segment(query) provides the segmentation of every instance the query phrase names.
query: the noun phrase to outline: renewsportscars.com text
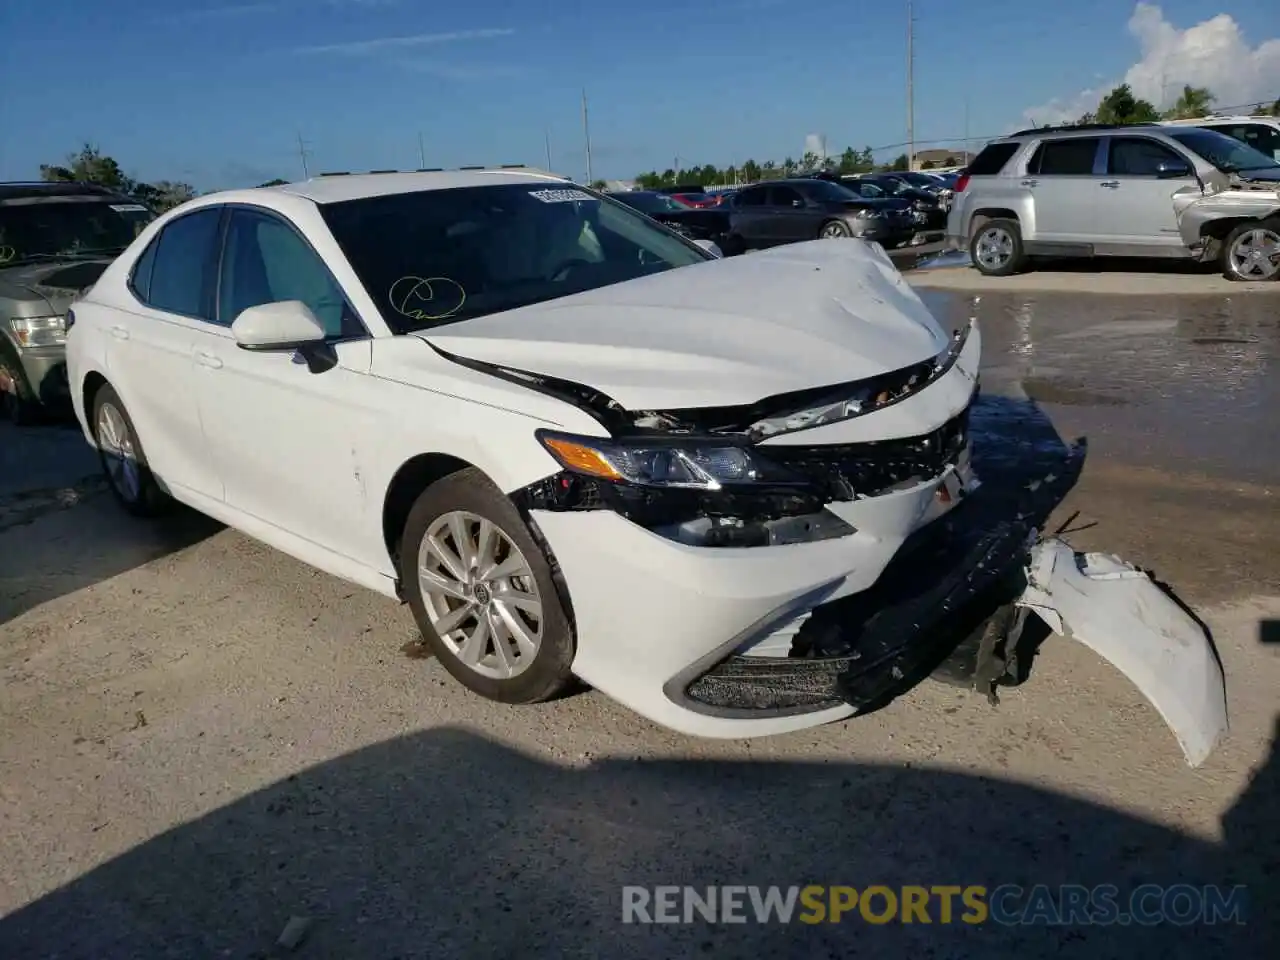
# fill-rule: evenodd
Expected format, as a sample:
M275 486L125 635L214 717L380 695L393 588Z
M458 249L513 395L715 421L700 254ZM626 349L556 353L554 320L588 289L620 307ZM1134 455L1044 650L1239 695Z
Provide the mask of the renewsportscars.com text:
M1247 892L1244 887L1142 884L1126 892L1114 885L1035 885L1030 887L1008 884L988 888L980 885L822 886L628 886L622 888L622 921L629 924L730 923L817 924L845 922L923 924L1081 925L1244 924Z

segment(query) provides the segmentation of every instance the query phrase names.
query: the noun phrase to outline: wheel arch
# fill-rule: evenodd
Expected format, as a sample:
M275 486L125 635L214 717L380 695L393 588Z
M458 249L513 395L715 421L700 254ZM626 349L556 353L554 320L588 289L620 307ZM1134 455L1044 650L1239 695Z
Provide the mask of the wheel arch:
M970 218L968 235L970 238L988 222L997 219L1009 219L1020 224L1022 220L1017 211L1011 208L1001 207L981 207L973 212Z
M110 384L105 376L96 370L91 370L84 377L81 384L81 400L85 418L85 422L89 429L96 435L96 428L94 421L92 404L97 394L102 387Z

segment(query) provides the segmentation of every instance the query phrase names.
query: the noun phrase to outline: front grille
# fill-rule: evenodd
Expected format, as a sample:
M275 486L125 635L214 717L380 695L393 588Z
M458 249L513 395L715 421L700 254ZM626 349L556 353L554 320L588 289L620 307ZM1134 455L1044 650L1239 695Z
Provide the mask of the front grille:
M969 408L936 430L916 437L841 445L810 446L770 445L759 448L771 460L816 484L824 487L832 500L847 500L859 495L872 496L889 488L911 480L925 481L939 476L956 463L968 440L969 430Z

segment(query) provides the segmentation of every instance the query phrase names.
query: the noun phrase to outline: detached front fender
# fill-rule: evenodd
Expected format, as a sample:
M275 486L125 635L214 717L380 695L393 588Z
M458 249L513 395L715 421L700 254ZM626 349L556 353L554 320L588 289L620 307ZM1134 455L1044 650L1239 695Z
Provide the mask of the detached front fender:
M1213 221L1227 219L1263 219L1280 214L1280 190L1245 189L1239 187L1205 195L1197 193L1176 194L1173 199L1181 237L1187 246L1196 246L1202 242L1205 226Z
M1059 540L1044 540L1033 548L1027 575L1028 586L1017 603L1032 610L1057 633L1080 641L1122 671L1154 706L1177 737L1190 766L1199 766L1228 730L1225 682L1222 668L1202 626L1145 573L1115 557L1103 554L1081 554Z

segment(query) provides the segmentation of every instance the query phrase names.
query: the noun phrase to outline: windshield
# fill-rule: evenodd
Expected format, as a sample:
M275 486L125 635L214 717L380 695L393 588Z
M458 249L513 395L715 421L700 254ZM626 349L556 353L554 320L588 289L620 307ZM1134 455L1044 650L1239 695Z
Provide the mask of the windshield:
M319 210L344 253L391 328L400 334L514 309L716 258L623 204L570 184L536 182L460 188L378 196L322 205Z
M1256 149L1229 136L1210 130L1197 128L1169 132L1170 137L1189 149L1222 171L1230 173L1247 170L1270 169L1280 168L1280 162Z
M811 199L823 201L845 202L857 199L858 195L843 185L828 181L815 179L804 184L803 190Z
M12 265L26 261L68 259L117 254L129 245L154 214L143 205L101 197L47 196L0 199L0 264Z
M664 194L644 192L618 194L614 198L644 213L649 214L688 210L687 205L683 204L669 196Z

